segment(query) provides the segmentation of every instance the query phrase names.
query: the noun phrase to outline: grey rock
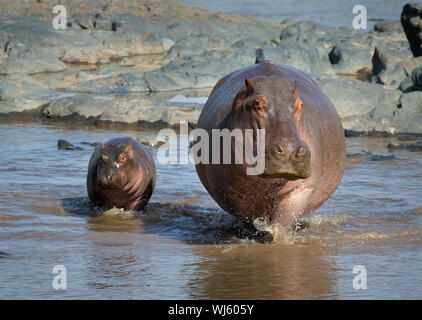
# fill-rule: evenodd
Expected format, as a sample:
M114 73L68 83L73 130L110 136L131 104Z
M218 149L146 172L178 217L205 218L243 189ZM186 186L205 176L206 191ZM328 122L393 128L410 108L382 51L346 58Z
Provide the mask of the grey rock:
M395 63L406 59L412 56L410 51L405 48L395 48L379 46L376 46L372 57L372 71L373 75L377 75L384 70L388 69L390 65Z
M422 65L412 70L411 76L412 82L415 88L422 91Z
M422 63L422 57L415 58L409 55L406 49L376 47L372 59L372 73L374 82L390 86L397 89L415 67Z
M158 148L162 145L165 144L165 141L159 140L158 141L157 136L147 135L142 135L138 137L137 136L137 140L148 147L153 148Z
M325 25L318 23L310 21L301 21L296 23L287 25L281 32L280 37L280 41L293 41L304 42L311 41L315 40L319 38L325 38L329 41L332 39L329 35L335 30L340 30L337 28L329 27Z
M422 141L421 141L414 143L399 143L392 141L391 140L387 146L387 148L390 150L407 150L413 152L421 152L422 150Z
M400 85L405 79L408 75L408 74L405 69L401 64L395 64L391 67L386 69L379 73L377 77L379 83L392 86L396 88L400 86Z
M271 40L270 41L261 39L260 38L248 37L250 38L246 38L238 40L231 45L232 48L239 49L248 49L258 48L264 46L270 46L274 47L278 45L279 44L275 43Z
M205 51L199 56L186 56L182 59L172 60L160 69L144 73L143 78L151 92L166 91L171 91L184 89L213 87L221 77L235 70L255 63L255 52L252 50L217 50Z
M280 42L307 42L308 44L312 44L316 46L322 46L327 45L330 49L337 43L341 42L343 40L359 36L362 44L362 34L358 31L343 27L332 27L322 24L310 21L301 21L296 23L288 25L281 31L280 38Z
M403 32L403 29L400 20L395 20L397 21L383 21L379 22L374 25L374 30L378 32Z
M258 64L264 62L266 60L265 57L264 50L262 48L258 48L257 50L256 48L256 57L255 64Z
M283 29L289 25L295 24L296 22L295 20L288 18L284 19L284 20L280 22L280 27Z
M41 21L34 18L22 17L17 16L6 22L0 18L0 48L5 49L9 59L13 57L19 58L18 62L14 61L6 66L10 68L17 64L22 65L21 71L27 73L43 72L42 69L48 69L45 71L57 71L57 66L64 68L60 61L65 63L96 64L109 63L128 56L144 54L163 54L165 50L161 39L166 36L150 22L129 14L115 14L113 18L112 27L121 25L114 33L96 29L84 29L69 26L66 30L54 30L51 25L51 20ZM77 18L81 21L85 18L91 18L86 16ZM54 62L54 69L50 70Z
M401 83L399 87L400 90L405 93L413 91L415 89L412 78L411 76L407 76Z
M94 29L94 21L92 19L88 18L82 18L80 19L75 19L74 22L76 25L82 29Z
M357 117L370 113L375 107L384 105L391 106L395 106L398 102L401 92L397 90L392 90L386 89L379 85L350 80L344 79L331 79L327 78L317 82L322 91L330 98L341 118L349 117L350 116Z
M334 68L337 72L346 73L356 73L357 70L364 68L371 68L371 60L372 56L368 48L364 48L347 43L341 43L335 45L329 53L329 59Z
M221 37L213 37L206 34L200 34L190 37L184 37L177 40L172 46L167 53L164 59L164 62L173 60L182 59L186 57L192 57L202 55L205 51L209 51L214 49L228 47L228 43Z
M175 44L175 40L174 42L173 40L166 37L164 37L163 39L162 37L162 42L164 51L168 52L173 46Z
M58 119L63 118L85 120L106 121L131 124L143 123L167 125L177 125L182 121L187 121L195 124L199 116L202 104L187 103L169 102L151 99L130 97L114 99L113 100L104 102L104 100L92 97L80 97L66 97L52 101L43 111L43 117L47 119Z
M21 112L36 109L49 102L49 97L56 93L45 87L36 80L30 76L21 74L17 74L11 75L2 78L0 82L0 114L8 114L12 112Z
M420 133L422 130L422 92L418 91L407 93L403 93L400 98L400 108L398 108L395 115L394 124L398 131L405 133Z
M146 92L151 91L147 84L143 78L143 72L137 71L123 72L121 71L117 74L111 72L111 75L104 77L99 77L99 78L86 81L80 81L75 83L71 83L67 85L66 90L69 92L99 93L123 93Z
M282 42L275 48L271 47L263 48L266 59L271 60L277 63L294 67L310 75L319 74L325 74L336 75L327 58L326 60L320 57L318 50L314 47L305 43L289 43Z
M83 150L83 148L73 145L73 144L68 142L68 141L60 139L57 144L58 150Z
M31 53L28 52L28 54L16 56L11 55L0 64L0 75L4 75L18 73L22 73L33 74L47 72L60 72L66 70L67 66L63 62L59 60L51 54Z
M337 110L342 120L345 130L351 132L358 132L367 134L371 134L375 132L380 132L392 134L411 132L422 130L422 127L410 131L401 118L397 116L399 108L398 108L401 91L392 89L388 89L379 85L343 79L324 79L317 82L324 93L330 98Z

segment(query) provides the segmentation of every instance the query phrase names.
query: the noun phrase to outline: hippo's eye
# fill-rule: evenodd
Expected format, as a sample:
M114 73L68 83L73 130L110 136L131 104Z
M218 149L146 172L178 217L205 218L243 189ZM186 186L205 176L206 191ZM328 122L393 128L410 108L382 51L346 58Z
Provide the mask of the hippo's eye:
M119 155L118 160L119 163L124 163L127 159L125 154L123 153Z

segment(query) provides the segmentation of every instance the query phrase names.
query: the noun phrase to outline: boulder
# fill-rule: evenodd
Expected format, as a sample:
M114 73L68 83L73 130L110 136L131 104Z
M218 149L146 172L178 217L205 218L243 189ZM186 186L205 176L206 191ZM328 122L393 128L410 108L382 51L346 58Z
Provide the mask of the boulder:
M390 48L380 47L376 46L372 58L372 82L379 83L390 86L397 89L401 84L411 73L414 68L420 64L422 64L422 58L420 57L416 58L412 57L410 52L405 48Z
M378 32L403 32L403 28L400 20L396 20L394 21L383 21L379 22L374 25L374 30Z
M403 92L405 93L409 92L414 91L415 87L414 89L413 81L411 76L407 76L400 84L399 89Z
M111 74L105 77L98 77L93 79L89 79L86 81L78 81L73 83L69 83L66 87L66 91L71 92L96 93L117 93L121 94L125 93L144 92L149 92L150 90L147 84L143 78L143 72L135 71L123 72L121 71L117 73L111 72Z
M317 82L322 91L330 98L341 118L352 116L355 117L359 117L369 113L377 106L384 105L393 106L397 105L401 92L397 90L386 89L381 86L374 84L339 78L340 79L334 79L326 78Z
M4 77L0 80L0 114L8 114L14 112L22 112L36 109L48 103L51 96L56 93L45 87L36 80L30 76L22 74L15 74Z
M51 54L32 51L28 48L27 51L19 51L14 49L9 50L8 56L0 65L0 75L4 75L18 73L34 74L38 73L49 72L58 72L66 70L67 66L61 61Z
M388 89L376 84L367 83L343 79L334 79L326 78L317 82L322 91L328 96L336 108L342 120L344 128L348 134L355 133L373 134L375 132L387 133L392 134L408 131L404 126L397 125L394 117L398 108L401 91L392 89Z
M422 65L413 69L411 75L412 83L416 90L418 90L422 91Z
M422 92L418 91L407 93L403 93L400 97L399 105L395 111L393 116L391 120L391 124L394 128L395 132L405 133L418 134L422 133Z
M177 40L164 57L164 62L174 60L181 59L185 57L194 56L198 56L204 53L204 52L221 48L229 48L229 41L227 41L222 37L211 37L206 34L200 34L192 37L185 37Z
M144 123L160 125L178 125L181 121L196 122L203 104L188 103L170 102L152 99L131 97L119 98L105 101L95 97L79 97L66 97L52 101L43 111L43 117L46 119L63 119L93 120L97 123L103 121L131 124L135 124Z
M354 74L359 70L363 68L371 68L371 60L372 56L368 48L363 47L344 42L335 45L329 53L329 58L330 62L335 70L340 73L345 73Z
M296 43L298 42L290 43L281 42L277 47L263 47L265 59L271 60L277 63L294 67L306 73L311 76L322 74L328 74L334 76L336 75L327 58L321 57L318 50L314 47L306 43Z

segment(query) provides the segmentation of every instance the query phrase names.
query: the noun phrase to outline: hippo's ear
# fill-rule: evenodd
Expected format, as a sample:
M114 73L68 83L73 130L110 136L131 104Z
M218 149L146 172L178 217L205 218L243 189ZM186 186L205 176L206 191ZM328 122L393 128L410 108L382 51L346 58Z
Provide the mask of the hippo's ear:
M241 87L235 98L233 102L232 109L232 116L236 113L242 104L249 96L253 94L254 90L252 82L246 78L245 79L245 86Z
M246 78L245 79L245 84L246 90L248 94L252 94L254 91L254 89L251 81Z
M126 150L126 153L129 154L132 152L132 140L130 140L129 144Z
M253 105L254 110L258 113L259 116L264 117L268 108L267 100L266 100L264 96L259 96L254 100Z

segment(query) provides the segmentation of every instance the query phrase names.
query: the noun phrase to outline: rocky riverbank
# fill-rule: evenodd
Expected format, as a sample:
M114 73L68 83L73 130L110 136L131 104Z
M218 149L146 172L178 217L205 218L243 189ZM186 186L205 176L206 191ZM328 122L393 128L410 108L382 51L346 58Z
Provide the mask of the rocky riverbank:
M215 13L197 9L191 9L162 1L60 1L67 8L67 27L63 30L54 30L52 8L58 3L49 0L27 1L0 1L2 10L0 17L0 118L6 119L32 116L43 121L81 122L98 125L102 123L157 127L177 124L184 119L195 125L205 99L216 82L223 76L239 68L266 60L295 67L310 75L330 98L340 114L347 134L386 134L390 135L407 134L422 135L422 59L420 45L422 5L407 5L396 15L401 21L386 21L378 23L373 31L363 32L342 27L330 27L313 22L286 20L279 24L271 24L241 16Z

